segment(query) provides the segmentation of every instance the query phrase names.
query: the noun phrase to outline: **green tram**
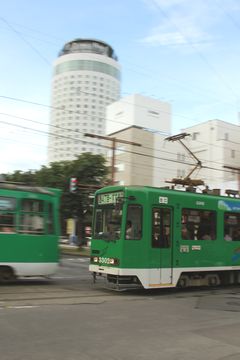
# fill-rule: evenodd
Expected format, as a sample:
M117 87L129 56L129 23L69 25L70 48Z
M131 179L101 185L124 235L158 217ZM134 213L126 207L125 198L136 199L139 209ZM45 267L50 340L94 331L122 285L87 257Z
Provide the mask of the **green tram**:
M58 211L61 192L56 189L49 189L37 187L30 187L2 182L0 185L0 281L8 281L18 277L41 276L48 276L52 274L56 271L59 260L59 253L58 248L60 231L59 226Z
M194 193L183 191L149 187L131 186L110 186L98 190L95 195L94 206L93 231L91 245L91 260L89 268L93 275L95 281L98 274L106 277L108 286L117 289L123 289L141 287L148 289L156 288L218 285L240 283L240 199L232 197Z

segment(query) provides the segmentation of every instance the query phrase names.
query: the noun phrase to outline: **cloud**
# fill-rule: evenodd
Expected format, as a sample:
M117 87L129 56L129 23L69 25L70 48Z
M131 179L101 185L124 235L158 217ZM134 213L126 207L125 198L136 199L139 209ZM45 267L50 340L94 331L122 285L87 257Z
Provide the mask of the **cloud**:
M155 8L156 10L159 6L166 7L170 7L181 4L187 1L185 0L144 0L142 1L146 4L145 5L154 10Z
M161 29L156 28L154 31L153 35L148 36L142 39L141 42L154 46L159 46L157 45L166 46L175 46L184 45L188 46L193 45L202 45L211 44L211 40L206 38L208 37L206 35L204 38L203 34L198 33L190 30L190 28L188 32L185 30L184 34L176 31L162 33Z
M203 1L181 0L144 0L144 4L152 11L159 24L149 30L149 34L141 39L140 42L153 46L180 46L185 45L190 47L194 45L205 46L213 43L219 35L214 34L211 30L215 28L213 27L220 22L225 13L219 9L216 3L209 0Z

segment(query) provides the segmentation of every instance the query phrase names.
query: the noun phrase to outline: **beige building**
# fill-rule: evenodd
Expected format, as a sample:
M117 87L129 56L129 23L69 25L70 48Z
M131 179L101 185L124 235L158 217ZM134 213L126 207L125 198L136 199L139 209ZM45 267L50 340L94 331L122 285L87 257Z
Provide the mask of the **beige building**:
M124 144L116 142L115 163L115 184L126 185L131 185L164 186L168 186L172 184L165 182L174 178L179 177L183 178L187 175L189 166L185 165L193 163L185 149L180 144L167 141L165 136L138 126L132 126L108 135L116 139L137 143L142 145L138 146L129 144ZM108 153L109 164L111 164L112 156L112 152Z

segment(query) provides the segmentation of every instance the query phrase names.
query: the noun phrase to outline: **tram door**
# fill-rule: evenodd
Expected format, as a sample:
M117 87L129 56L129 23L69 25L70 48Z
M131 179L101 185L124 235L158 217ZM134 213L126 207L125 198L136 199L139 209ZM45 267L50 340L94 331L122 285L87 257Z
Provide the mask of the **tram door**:
M151 281L156 283L163 284L167 285L172 283L172 232L172 209L168 207L156 206L152 210L152 265L156 270L152 270Z

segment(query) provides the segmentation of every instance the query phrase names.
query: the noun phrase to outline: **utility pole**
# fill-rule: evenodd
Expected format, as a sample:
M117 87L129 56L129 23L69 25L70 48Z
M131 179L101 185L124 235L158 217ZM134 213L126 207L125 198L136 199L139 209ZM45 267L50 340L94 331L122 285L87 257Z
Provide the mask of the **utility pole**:
M127 144L137 146L142 146L141 144L134 142L120 139L113 137L107 136L103 136L89 133L85 133L84 136L89 137L101 139L113 142L111 147L112 151L111 171L111 179L112 185L114 185L115 177L115 160L116 144L119 143Z

